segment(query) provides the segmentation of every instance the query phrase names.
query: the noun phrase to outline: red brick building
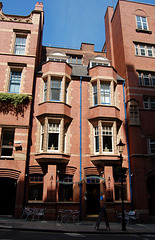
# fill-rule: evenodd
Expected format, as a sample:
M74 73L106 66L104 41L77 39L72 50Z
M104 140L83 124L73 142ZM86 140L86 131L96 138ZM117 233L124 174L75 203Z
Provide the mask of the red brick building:
M34 79L34 74L37 67L40 63L42 37L43 23L43 5L38 3L36 4L35 8L29 16L14 16L3 13L2 8L3 6L1 1L0 4L0 30L1 34L0 51L0 129L1 138L0 143L0 189L1 193L0 202L0 214L13 214L20 215L23 207L24 197L26 192L25 179L27 173L24 170L28 168L27 164L30 145L29 135L31 128L31 121L32 109L31 103L33 103Z
M2 193L0 214L13 214L17 217L21 216L23 206L40 207L46 207L46 218L56 219L59 208L79 209L83 219L98 214L101 202L105 201L110 220L115 220L117 210L121 210L121 185L115 170L120 166L119 154L116 147L120 139L126 144L123 154L123 167L128 168L124 182L124 189L125 207L128 211L132 207L141 211L141 220L147 220L149 213L154 215L154 133L154 83L155 75L153 69L153 63L155 55L154 46L154 18L153 14L154 6L121 0L119 0L114 12L113 7L108 8L105 16L106 42L102 52L95 52L93 44L82 43L80 49L57 48L42 46L43 16L43 3L37 3L35 8L29 16L16 16L3 14L1 2L0 27L1 34L0 53L0 69L1 73L0 80L0 122L1 136L0 147L1 151L0 162L0 185ZM9 209L10 198L12 204Z
M105 17L106 39L107 58L112 61L112 65L117 69L119 75L125 79L126 103L127 109L128 129L131 170L132 204L134 209L138 209L145 218L149 215L155 215L155 135L155 84L155 14L155 5L152 5L121 0L119 0L114 12L113 7L108 7Z

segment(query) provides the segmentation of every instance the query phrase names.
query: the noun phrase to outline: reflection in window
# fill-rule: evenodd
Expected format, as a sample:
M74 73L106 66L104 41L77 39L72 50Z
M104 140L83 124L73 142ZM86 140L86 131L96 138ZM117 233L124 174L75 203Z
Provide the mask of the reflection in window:
M60 175L59 177L59 181L63 183L61 183L59 185L59 201L73 201L73 176L71 175L67 175L68 174L64 175Z
M25 53L26 42L26 38L24 37L16 37L15 48L15 49L14 53L18 55L24 55Z
M42 200L43 192L43 175L39 174L32 174L31 176L30 174L29 181L29 194L28 199L31 200Z
M10 79L9 92L12 93L19 93L20 91L21 76L21 71L11 71Z
M148 29L147 22L147 18L142 16L136 16L137 26L138 29L147 30Z

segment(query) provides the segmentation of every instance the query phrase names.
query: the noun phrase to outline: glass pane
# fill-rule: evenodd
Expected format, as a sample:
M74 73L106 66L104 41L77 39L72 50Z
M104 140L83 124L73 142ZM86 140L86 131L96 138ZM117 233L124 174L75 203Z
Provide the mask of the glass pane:
M96 136L95 139L95 152L99 152L99 136Z
M110 136L103 136L103 151L106 152L112 152L112 137Z
M59 101L60 99L60 90L58 89L51 89L51 100L55 100Z
M59 134L57 133L49 133L48 146L48 150L58 150L58 148Z
M5 130L4 129L3 134L2 146L13 146L14 140L14 131Z
M1 157L2 156L12 156L13 150L13 148L4 148L2 147Z
M14 93L19 93L20 89L21 76L21 72L11 72L10 81L9 92Z

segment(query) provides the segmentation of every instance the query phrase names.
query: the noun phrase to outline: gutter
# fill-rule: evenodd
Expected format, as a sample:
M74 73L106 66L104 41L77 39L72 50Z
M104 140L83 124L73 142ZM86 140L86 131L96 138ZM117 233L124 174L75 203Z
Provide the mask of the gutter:
M133 210L133 206L132 193L132 188L131 177L131 173L130 160L129 145L128 129L127 118L126 110L125 95L125 81L123 81L123 98L124 106L125 118L126 134L127 147L128 159L129 175L130 188L131 204L131 210Z

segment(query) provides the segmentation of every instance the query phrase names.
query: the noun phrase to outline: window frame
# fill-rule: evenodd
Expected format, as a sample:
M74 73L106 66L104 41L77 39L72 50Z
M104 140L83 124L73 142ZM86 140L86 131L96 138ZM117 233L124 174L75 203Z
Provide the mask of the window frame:
M16 37L15 41L14 54L17 55L25 55L26 50L26 46L27 36L23 35L21 35L17 34Z
M98 95L97 82L95 82L92 84L93 94L93 106L99 105L98 104ZM96 103L95 104L95 102L96 102Z
M150 138L149 139L149 151L150 155L155 155L155 147L153 148L154 150L153 154L152 152L151 145L155 145L155 136L154 138L152 137ZM153 138L154 142L152 144L151 141Z
M59 183L58 198L59 202L73 202L73 177L75 176L68 174L61 174L59 177L59 181L60 181L68 184L63 184Z
M139 83L140 86L151 87L155 87L155 72L151 72L153 73L145 71L141 72L142 71L137 71L138 75ZM145 80L148 79L148 81Z
M3 128L2 130L1 145L1 149L0 156L3 157L11 158L13 155L14 143L15 133L15 129L13 129ZM12 145L10 140L8 143L9 144L4 144L4 133L6 132L10 132L8 133L12 132L13 134L13 139L11 139L12 141ZM11 154L5 155L6 154L2 155L3 149L6 149L11 150Z
M52 151L56 152L59 152L60 146L60 121L59 123L57 122L52 121L51 123L49 120L48 125L48 129L47 144L48 142L47 147L47 151L50 152L54 152ZM50 147L50 150L49 147L50 135L50 133L52 137L52 134L56 134L58 135L57 138L58 138L57 141L57 145L56 149L57 148L56 150L55 147L54 145ZM53 128L50 132L50 125L55 125L55 126L51 128ZM56 132L52 130L56 127ZM57 129L56 124L58 127L58 132Z
M148 27L147 17L136 15L136 21L137 29L142 30L146 30L144 31L149 30ZM147 21L142 21L145 19ZM139 17L139 21L138 19ZM146 28L145 26L146 24Z
M93 129L94 131L94 152L95 154L99 154L99 130L98 125L94 125ZM97 145L98 143L98 147Z
M62 79L58 78L51 77L50 86L50 101L60 102L61 100L62 85ZM54 99L52 96L52 89L53 91L56 90L58 91L58 95L59 95L58 99ZM60 85L58 86L52 86L52 82L54 85L54 81L56 84L56 82L60 82Z
M113 141L114 136L113 131L113 125L108 125L103 122L102 125L102 130L101 128L102 133L101 131L102 137L102 152L107 154L111 153L110 154L114 152ZM109 137L111 138L111 145L112 149L106 147L105 149L104 146L104 145L108 145L103 142L105 142L104 140L105 136L106 138ZM107 134L103 134L103 131L108 132L108 134L106 133ZM111 127L111 131L110 129Z
M20 89L22 77L22 69L17 69L11 68L10 73L9 83L9 87L8 92L11 93L18 93L16 94L20 93ZM17 87L17 90L12 91L11 88L16 89ZM16 73L18 74L15 74Z
M110 83L105 82L101 81L100 84L100 98L101 104L106 105L110 105L111 103L111 92ZM108 98L108 101L104 99ZM105 101L102 101L103 98ZM103 89L102 87L103 85ZM108 85L108 89L107 87Z
M30 174L29 179L29 186L28 199L31 201L42 201L43 199L43 191L44 179L44 175L42 174ZM30 190L33 191L35 190L30 188L34 187L38 187L39 186L43 187L42 188L39 194L39 196L40 194L39 199L33 198L30 197ZM32 177L34 177L34 180L35 181L32 181ZM36 181L35 180L37 180L38 177L38 181Z

